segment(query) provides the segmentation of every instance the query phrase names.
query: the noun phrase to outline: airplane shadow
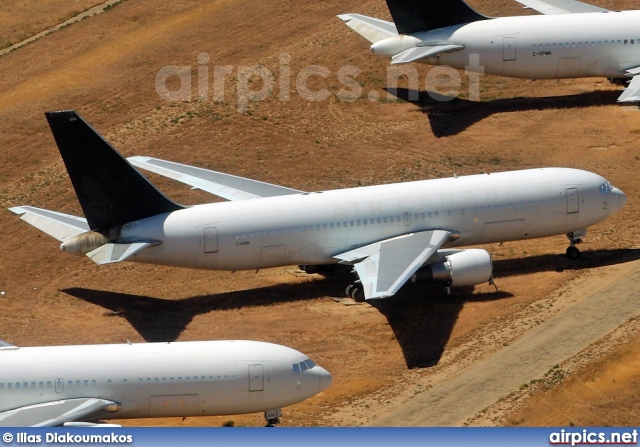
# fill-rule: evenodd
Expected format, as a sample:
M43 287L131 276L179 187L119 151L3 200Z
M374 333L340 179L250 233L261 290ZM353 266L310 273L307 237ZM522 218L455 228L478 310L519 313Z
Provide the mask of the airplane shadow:
M561 272L567 270L577 270L615 265L640 259L640 249L615 249L613 250L602 250L596 251L586 250L582 252L581 258L575 259L570 259L560 254L551 254L504 260L493 260L493 272L495 278L512 276L542 272L554 271Z
M176 340L195 316L212 311L268 306L277 303L292 302L328 296L340 296L343 285L348 283L352 276L345 272L333 272L322 280L291 284L280 284L262 288L199 296L178 300L168 300L138 295L80 288L62 289L64 293L107 309L105 317L124 317L147 342L163 342ZM438 363L444 351L460 313L465 303L500 300L514 296L507 291L471 294L472 288L454 289L448 296L440 285L416 284L409 282L392 298L368 302L385 317L402 351L408 368L422 368L434 366ZM494 261L494 271L496 278L547 271L571 270L607 266L640 259L640 249L622 249L592 252L588 251L583 252L583 257L577 260L568 260L563 254L534 256L520 259Z
M403 88L387 89L388 93L398 98L416 105L428 118L434 135L439 138L456 135L478 122L494 114L512 112L536 110L552 110L581 108L616 104L617 97L621 95L619 91L600 91L588 92L572 95L532 98L519 98L499 99L477 102L456 98L449 101L439 101L431 97L427 91L419 91Z

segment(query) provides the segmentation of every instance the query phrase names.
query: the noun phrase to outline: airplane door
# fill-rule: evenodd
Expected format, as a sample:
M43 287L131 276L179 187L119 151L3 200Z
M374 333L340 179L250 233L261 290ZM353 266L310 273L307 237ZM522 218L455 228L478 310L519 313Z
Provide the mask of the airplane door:
M503 61L511 61L516 60L516 39L513 37L503 37Z
M204 229L204 253L218 253L218 244L217 227L208 227Z
M264 386L263 365L259 364L249 365L248 372L249 370L249 391L264 391Z
M64 390L64 383L62 379L61 378L57 378L55 381L55 389L56 393L62 393Z
M404 225L406 226L410 226L411 222L411 213L407 212L405 212L404 215Z
M567 213L570 214L579 212L579 197L577 188L566 188L567 208Z

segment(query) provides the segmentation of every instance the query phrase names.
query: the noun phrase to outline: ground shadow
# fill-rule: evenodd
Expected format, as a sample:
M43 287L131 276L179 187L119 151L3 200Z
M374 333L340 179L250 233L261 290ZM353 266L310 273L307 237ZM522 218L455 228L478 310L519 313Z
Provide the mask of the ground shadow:
M577 270L615 265L640 259L640 249L615 249L613 250L600 250L596 251L584 250L580 258L576 259L569 259L563 254L549 254L515 259L501 260L493 259L493 272L495 278L512 276L542 272L554 271L561 272L567 270Z
M388 299L371 301L369 303L385 316L403 353L408 368L425 368L435 366L439 362L451 335L460 313L465 303L471 301L490 301L512 297L511 293L500 291L484 294L469 294L469 290L457 289L448 295L442 286L409 283L394 297Z
M499 113L538 110L568 109L590 107L615 104L620 92L607 90L582 93L573 95L533 98L519 98L499 99L477 102L456 98L449 101L440 101L432 98L427 91L419 91L403 88L387 89L388 93L398 98L415 104L428 117L433 134L437 137L443 137L455 135L487 117Z
M337 295L342 283L319 280L311 282L275 285L267 287L216 294L197 296L179 300L169 300L147 296L80 288L63 289L62 292L107 309L105 316L125 318L146 342L163 342L176 340L195 316L212 311L268 306L277 303L290 302Z
M178 300L168 300L144 296L80 288L63 289L62 292L107 309L106 317L124 317L147 342L170 341L176 340L195 316L212 311L268 306L276 303L291 302L329 296L341 296L343 285L349 282L351 275L346 272L334 272L321 279L310 282L290 284L280 284L262 288L199 296ZM507 291L472 294L472 289L453 289L449 295L442 286L409 282L392 298L369 301L386 319L402 351L408 368L422 368L434 366L438 363L448 342L459 315L465 303L499 300L514 296ZM572 270L607 266L640 259L640 249L621 249L619 250L585 251L581 259L571 261L562 254L534 256L520 259L494 261L494 272L497 278L548 271Z

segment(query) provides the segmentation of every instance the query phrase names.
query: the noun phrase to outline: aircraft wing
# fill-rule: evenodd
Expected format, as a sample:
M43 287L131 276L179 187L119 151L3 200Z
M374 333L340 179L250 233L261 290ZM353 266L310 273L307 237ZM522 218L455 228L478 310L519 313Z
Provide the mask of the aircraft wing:
M635 103L640 102L640 67L627 70L627 73L634 75L629 84L618 98L617 102L630 102Z
M413 62L427 57L434 56L443 53L458 51L465 47L461 45L447 44L449 45L423 46L416 46L394 55L391 61L391 65Z
M346 25L372 43L375 43L384 39L394 36L398 34L396 27L394 23L354 13L337 15L341 20L345 21Z
M533 9L546 15L579 13L600 12L608 12L609 10L585 3L574 0L515 0L527 7Z
M8 411L0 412L0 426L7 427L23 427L30 426L34 427L53 426L58 426L69 422L86 420L99 415L113 411L114 406L119 407L119 404L108 400L95 398L77 398L51 402L41 403L27 406Z
M232 175L150 157L136 156L127 158L132 165L187 184L196 189L200 189L228 200L243 200L261 197L268 197L303 193L302 191Z
M365 299L385 298L394 295L406 282L450 237L451 233L443 230L432 230L421 232L413 233L381 241L334 256L343 263L353 264L362 283Z
M9 207L10 211L21 216L21 219L34 226L40 230L61 241L87 231L90 229L87 223L86 219L66 214L29 206Z

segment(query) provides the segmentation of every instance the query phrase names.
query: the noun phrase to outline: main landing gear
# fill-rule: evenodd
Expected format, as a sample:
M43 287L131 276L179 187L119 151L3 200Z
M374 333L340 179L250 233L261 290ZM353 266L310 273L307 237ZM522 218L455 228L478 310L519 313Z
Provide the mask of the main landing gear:
M347 297L351 297L355 302L361 302L365 301L365 298L361 282L357 280L347 286L345 292Z
M569 259L576 259L581 257L581 252L575 245L582 243L582 239L586 234L586 230L580 230L570 233L568 233L567 236L570 242L570 246L566 249L566 254Z

